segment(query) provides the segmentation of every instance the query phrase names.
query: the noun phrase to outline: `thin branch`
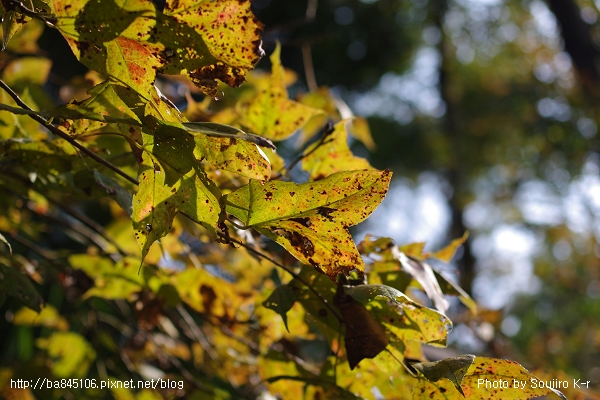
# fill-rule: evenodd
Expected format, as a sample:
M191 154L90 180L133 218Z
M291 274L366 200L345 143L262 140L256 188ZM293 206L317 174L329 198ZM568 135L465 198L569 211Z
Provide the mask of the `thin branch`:
M68 142L76 148L100 164L101 164L112 170L135 185L139 185L139 182L134 178L130 176L119 168L96 154L79 143L74 139L57 127L51 124L44 118L36 113L34 114L27 114L33 119L41 124L54 134L60 137ZM0 87L8 93L19 106L26 110L33 111L5 82L0 79Z
M312 285L299 275L284 265L263 253L257 250L243 242L234 238L230 238L230 241L237 244L246 249L252 253L261 257L266 260L283 269L293 277L303 284L320 299L323 303L332 313L341 324L344 320L331 305L322 296L322 295L313 288Z

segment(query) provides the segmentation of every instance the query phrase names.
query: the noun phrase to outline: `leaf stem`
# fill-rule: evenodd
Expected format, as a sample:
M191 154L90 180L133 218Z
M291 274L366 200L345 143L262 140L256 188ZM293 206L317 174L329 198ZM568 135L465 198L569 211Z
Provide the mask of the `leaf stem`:
M0 87L8 93L19 106L26 110L32 111L35 113L28 114L29 117L40 123L54 134L60 137L68 142L83 153L97 162L105 166L120 175L127 180L135 185L139 185L139 182L134 178L130 176L119 168L96 154L79 143L57 127L49 123L47 120L37 113L22 100L5 82L0 79Z

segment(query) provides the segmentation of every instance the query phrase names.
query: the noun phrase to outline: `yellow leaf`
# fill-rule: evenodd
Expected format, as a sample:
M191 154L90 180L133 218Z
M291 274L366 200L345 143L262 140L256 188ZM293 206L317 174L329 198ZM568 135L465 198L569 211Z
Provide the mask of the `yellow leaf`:
M364 270L364 264L347 228L364 220L371 214L383 199L387 192L391 176L391 171L364 170L340 172L332 175L320 181L301 184L286 182L269 182L263 185L259 182L252 180L249 184L226 196L226 209L245 224L270 237L284 247L301 262L313 266L333 279L341 272L346 273L353 269Z
M457 239L452 240L450 244L444 248L430 255L430 256L446 262L450 262L456 251L458 247L464 243L468 239L469 233L467 230L462 237Z
M238 103L237 110L241 117L241 124L249 128L251 132L277 141L285 139L301 128L314 116L322 113L322 111L302 104L289 99L284 82L285 73L279 59L280 51L279 44L270 58L272 65L271 84L266 88L260 91L257 96L248 102Z
M315 142L304 151L304 157L302 163L302 169L308 172L311 180L319 180L336 172L353 170L370 169L371 167L369 163L366 159L354 156L348 146L347 139L347 127L351 122L351 120L344 120L335 125L333 132L326 137L323 142L319 141Z

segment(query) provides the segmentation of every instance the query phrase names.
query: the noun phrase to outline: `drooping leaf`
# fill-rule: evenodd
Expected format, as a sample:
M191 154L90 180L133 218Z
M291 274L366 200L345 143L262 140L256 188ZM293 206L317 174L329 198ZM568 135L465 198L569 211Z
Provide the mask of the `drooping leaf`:
M440 312L445 313L449 307L449 301L445 298L437 280L432 267L427 262L409 258L396 247L392 248L392 252L401 265L403 269L415 278L423 288L428 296L433 302L435 306Z
M8 241L4 236L4 235L0 233L0 241L4 243L8 248L9 250L9 252L12 256L12 247L10 243Z
M372 168L366 159L354 156L349 147L347 141L347 127L351 122L351 120L343 120L335 125L333 132L329 134L323 142L319 141L315 142L304 151L304 157L302 163L302 168L309 173L311 180L318 180L337 172L342 171L366 169Z
M278 313L282 318L286 328L289 331L287 320L287 313L292 307L296 301L296 297L294 293L288 285L281 285L276 288L269 297L269 298L262 303L267 308L271 309Z
M452 330L452 323L446 316L431 309L422 306L414 302L401 292L391 287L383 285L361 285L357 286L345 286L345 292L364 305L389 332L402 341L413 340L431 344L435 346L445 346L447 336ZM395 342L391 338L389 342Z
M450 380L461 394L465 396L461 386L462 381L469 368L473 363L475 359L475 355L463 355L445 359L439 361L433 362L418 363L412 364L412 367L420 372L431 382L436 382L443 378Z
M361 141L365 146L368 150L372 151L376 149L376 145L372 137L367 120L365 118L357 117L352 117L351 122L347 128L348 133L349 133L357 139Z
M96 183L103 189L112 197L113 197L119 206L131 217L132 213L132 194L112 179L104 175L97 171L94 171L93 173Z
M237 111L241 116L241 123L254 133L276 141L285 139L301 128L315 115L322 114L321 110L315 109L289 99L284 82L284 70L280 62L280 45L278 45L270 58L272 65L271 83L268 88L261 90L258 95L248 102L238 103Z
M22 304L40 313L41 308L44 304L44 301L33 285L30 279L15 269L4 265L0 264L0 300L5 296L9 296L17 298Z
M478 315L478 308L477 304L474 299L459 286L451 280L447 278L442 274L435 271L434 272L441 289L444 294L449 295L458 296L460 300L474 315Z
M461 385L465 398L479 400L496 399L517 400L534 398L554 394L565 400L567 399L559 390L545 386L553 386L551 381L546 385L519 364L513 361L481 357L476 357L463 379ZM446 399L463 399L462 395L454 388L454 384L447 380L440 380L436 382L431 382L423 379L416 382L413 392L413 399L442 397Z
M373 317L363 305L344 292L344 287L341 281L338 284L338 290L334 299L334 303L341 312L345 326L345 346L350 369L354 369L360 361L366 358L373 358L386 348L389 342L388 338L384 329Z
M354 268L363 271L364 264L347 229L367 218L383 199L387 191L391 177L391 171L366 170L336 173L320 181L301 184L286 182L269 182L263 185L259 182L253 180L247 185L226 196L226 210L240 220L247 226L252 227L276 241L302 262L313 266L333 279L341 272L346 273Z
M40 338L35 341L38 347L46 350L51 359L50 364L52 372L55 377L61 378L82 377L86 376L89 367L96 357L96 353L91 345L80 335L74 332L56 332L47 338Z

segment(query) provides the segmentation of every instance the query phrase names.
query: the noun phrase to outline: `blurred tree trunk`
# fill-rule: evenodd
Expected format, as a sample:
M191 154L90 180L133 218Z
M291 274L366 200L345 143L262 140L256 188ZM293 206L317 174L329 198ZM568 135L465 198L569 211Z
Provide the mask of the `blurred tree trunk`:
M552 11L560 26L566 52L570 55L575 67L578 71L583 85L585 89L597 93L600 88L597 87L600 82L600 49L594 43L591 34L590 26L582 19L580 9L574 0L546 0L550 10Z
M460 126L459 113L459 99L454 99L449 90L449 82L450 78L448 72L449 68L448 37L444 34L443 19L448 7L448 0L438 0L432 5L433 20L441 33L441 37L438 47L441 57L439 69L439 88L441 97L446 106L446 112L443 121L443 132L449 139L452 162L447 171L447 178L453 190L448 199L452 214L451 216L450 239L460 238L466 230L463 220L464 198L468 189L468 180L465 163L466 158L466 139ZM471 295L475 269L475 259L471 250L470 240L464 243L462 257L458 261L460 274L459 285Z

